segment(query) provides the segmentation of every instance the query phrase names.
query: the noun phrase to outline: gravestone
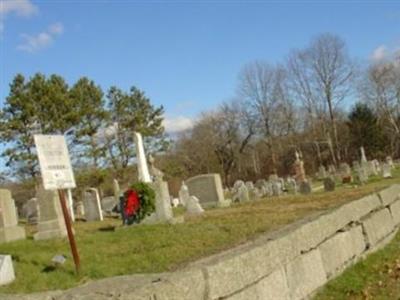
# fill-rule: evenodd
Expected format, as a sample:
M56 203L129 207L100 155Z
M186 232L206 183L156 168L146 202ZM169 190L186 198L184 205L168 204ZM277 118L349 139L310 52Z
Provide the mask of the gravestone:
M224 200L224 196L221 178L219 174L206 174L202 175L199 175L191 178L186 181L190 196L196 196L199 200L202 207L213 206L228 206L229 202Z
M77 218L80 217L78 218L83 218L85 214L84 205L82 201L78 201L80 202L76 202L75 206L75 210L76 214L75 214Z
M279 196L283 193L282 186L282 182L280 180L276 180L271 182L272 191L272 195L275 196Z
M10 283L14 281L15 280L15 276L11 255L0 255L0 285L5 285Z
M356 170L358 180L360 184L364 184L368 182L368 171L362 166Z
M146 217L141 223L146 224L169 223L177 223L177 221L174 217L170 200L170 196L167 182L163 181L160 178L153 183L151 185L155 192L155 211L151 215Z
M312 190L311 187L310 183L305 181L303 182L301 182L299 186L299 192L304 195L306 195L310 194Z
M45 190L41 184L37 190L37 197L39 204L39 222L37 227L38 231L34 236L34 240L42 240L55 238L59 238L67 236L67 233L64 219L58 194L56 191L51 191Z
M24 239L26 236L24 228L18 226L18 219L17 215L14 201L9 190L4 189L0 189L0 243L4 243L17 240Z
M368 169L369 175L374 176L378 175L378 171L377 171L375 162L373 161L368 161Z
M103 216L101 207L100 198L97 189L93 188L90 188L85 190L84 194L84 198L83 202L84 202L85 217L86 221L101 221L103 220Z
M26 219L28 224L32 225L36 225L38 223L39 215L39 207L38 202L36 198L31 198L24 204L23 208L24 216Z
M187 201L188 201L190 196L188 188L185 183L186 182L182 182L181 189L180 187L179 194L179 199L180 203L184 206L186 206Z
M318 172L318 176L316 176L320 179L323 179L327 177L328 175L326 170L324 166L322 165L320 165Z
M204 212L204 210L201 206L198 199L194 196L190 196L187 202L186 209L187 209L187 213L192 214L200 214Z
M121 192L118 180L114 179L113 180L113 192L116 203L119 203L121 194Z
M138 170L138 175L139 181L147 183L151 183L152 182L148 167L146 158L144 148L142 137L140 133L136 132L134 132L134 138L136 149L137 166Z
M101 200L101 205L103 212L110 213L112 212L116 205L118 205L119 202L115 200L115 198L114 196L110 196L108 197L103 197Z
M234 193L232 197L234 202L246 202L250 200L249 196L249 192L247 187L246 184L242 181L241 180L237 180L234 185L233 189Z
M360 147L361 157L361 163L367 163L368 160L367 160L364 147Z
M335 189L335 185L336 187L335 181L330 177L326 177L328 178L325 178L323 182L324 186L324 190L328 192L329 191L334 191Z
M391 173L392 168L389 163L384 163L382 167L382 174L383 178L392 178L392 171Z

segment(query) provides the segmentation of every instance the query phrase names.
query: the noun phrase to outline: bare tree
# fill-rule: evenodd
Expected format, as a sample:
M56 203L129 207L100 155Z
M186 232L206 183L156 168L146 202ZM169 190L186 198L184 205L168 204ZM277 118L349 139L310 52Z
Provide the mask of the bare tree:
M353 85L353 81L355 74L355 68L353 62L348 56L345 43L340 37L330 34L322 34L313 40L310 45L305 50L293 52L288 62L289 67L293 77L292 85L297 94L302 101L310 115L317 113L321 114L327 109L330 122L330 132L326 131L327 140L330 140L330 135L333 135L336 160L341 162L341 156L335 112L339 105L350 93Z
M272 168L273 172L276 173L277 162L275 150L274 139L278 133L282 128L282 118L279 118L279 115L284 117L286 127L286 132L294 129L292 116L294 112L291 105L285 84L286 76L285 70L281 67L273 66L265 62L257 61L245 66L239 75L238 94L249 107L254 117L258 122L258 127L264 138L271 156Z

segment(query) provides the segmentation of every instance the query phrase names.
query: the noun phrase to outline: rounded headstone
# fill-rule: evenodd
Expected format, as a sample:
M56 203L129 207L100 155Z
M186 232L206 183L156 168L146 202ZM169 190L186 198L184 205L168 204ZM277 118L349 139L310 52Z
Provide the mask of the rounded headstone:
M301 182L299 186L299 192L302 194L306 195L310 194L312 190L311 187L310 183L308 182Z
M326 177L328 178L325 178L323 182L324 186L324 190L327 191L334 191L335 189L335 185L336 187L335 181L330 177Z

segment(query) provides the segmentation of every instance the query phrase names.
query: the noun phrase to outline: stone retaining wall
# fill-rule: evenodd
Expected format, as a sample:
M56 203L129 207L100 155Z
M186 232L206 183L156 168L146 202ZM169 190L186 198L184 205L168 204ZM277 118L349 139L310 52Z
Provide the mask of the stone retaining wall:
M238 300L259 299L288 300L307 299L330 279L338 275L347 267L366 255L382 247L393 238L400 224L400 185L394 185L380 192L346 204L332 211L317 215L290 225L282 230L264 236L254 241L217 255L199 261L182 270L172 273L123 276L105 279L63 292L59 291L50 293L19 296L10 296L0 295L1 299L9 300L20 299L41 299L67 300L90 299L103 300L117 299L180 300L193 299L210 300L221 299Z

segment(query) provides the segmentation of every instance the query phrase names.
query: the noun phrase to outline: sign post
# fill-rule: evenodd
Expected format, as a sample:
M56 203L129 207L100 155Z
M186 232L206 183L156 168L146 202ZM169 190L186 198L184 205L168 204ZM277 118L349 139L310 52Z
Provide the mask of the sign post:
M34 135L34 139L38 156L44 188L47 190L57 190L58 192L67 232L70 246L75 265L76 272L79 273L80 267L80 260L72 228L71 221L66 202L64 189L75 188L76 186L73 172L64 135Z

